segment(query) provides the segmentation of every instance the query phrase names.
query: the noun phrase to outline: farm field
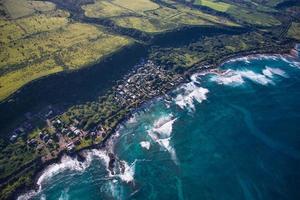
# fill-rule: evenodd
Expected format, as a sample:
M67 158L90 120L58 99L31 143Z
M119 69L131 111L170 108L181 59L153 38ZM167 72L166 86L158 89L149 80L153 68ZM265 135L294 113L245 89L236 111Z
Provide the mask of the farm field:
M292 23L292 24L288 31L288 36L295 39L300 40L300 23Z
M3 3L3 7L7 12L7 13L11 19L15 19L31 15L35 13L42 12L46 12L53 11L55 8L55 4L45 1L37 1L19 0L4 0Z
M215 67L228 58L256 53L286 52L291 49L296 41L300 42L300 26L299 9L297 5L277 7L277 5L285 0L250 0L244 1L228 0L66 0L0 0L0 98L2 115L0 119L2 137L0 139L0 199L9 199L22 187L32 188L37 173L44 164L66 151L70 153L97 144L114 132L120 122L130 113L141 105L153 98L165 94L186 78L194 70L206 70L208 66ZM56 76L36 82L23 90L19 90L27 84L41 78L63 72L63 76ZM96 63L97 67L72 73Z
M259 12L260 10L263 11L275 11L271 8L265 7L258 9L253 10L255 9L250 8L250 5L253 6L257 6L255 2L251 2L248 8L246 5L242 4L234 3L236 4L230 3L231 4L225 2L227 1L209 0L195 0L194 4L197 5L208 7L212 9L217 11L226 13L233 17L238 21L249 24L253 25L266 26L273 26L282 24L275 18L271 15L264 12Z
M238 25L232 22L227 19L207 14L197 10L189 8L175 2L171 2L167 1L165 2L169 7L163 5L159 5L149 0L139 0L134 2L125 0L118 0L110 1L98 0L93 4L89 4L82 7L85 11L85 15L89 17L104 18L109 18L114 21L117 25L122 27L131 28L150 33L154 33L161 32L174 29L180 27L188 25L213 25L215 24L219 25L236 26Z
M47 75L63 71L75 70L93 63L105 56L130 43L130 39L112 34L106 32L102 27L73 22L68 18L69 14L64 11L57 10L47 14L37 14L13 20L4 19L0 19L0 42L2 46L2 50L0 54L0 101L6 98L25 84L31 81Z

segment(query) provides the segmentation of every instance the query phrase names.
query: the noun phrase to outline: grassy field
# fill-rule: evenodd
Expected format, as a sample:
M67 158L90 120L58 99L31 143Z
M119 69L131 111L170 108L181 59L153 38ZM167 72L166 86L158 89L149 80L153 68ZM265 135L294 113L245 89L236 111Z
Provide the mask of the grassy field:
M173 29L187 25L208 25L219 24L231 26L235 26L237 25L224 18L219 17L207 14L202 12L198 10L192 9L177 3L173 2L164 2L173 6L172 7L162 6L164 5L159 5L149 0L140 0L136 1L122 0L107 1L103 0L96 0L95 4L89 4L82 7L85 11L85 15L89 17L108 18L112 19L117 25L122 27L131 28L150 33L155 33Z
M265 4L265 6L267 6L274 7L280 3L285 2L283 1L288 1L286 0L267 0L269 1L261 0L251 0L251 2L259 4Z
M300 40L300 23L292 23L292 24L288 31L288 36L295 39Z
M185 32L182 38L188 38L190 42L185 42L180 46L149 46L149 59L175 73L179 73L200 63L204 65L218 63L222 57L255 50L270 49L274 50L284 48L280 40L286 36L278 37L272 33L278 29L286 31L285 27L271 27L281 23L270 14L274 11L276 4L284 0L248 0L243 2L226 0L202 0L188 1L203 6L208 7L218 12L187 7L183 1L167 0L159 0L164 4L156 3L151 0L96 0L91 4L87 4L82 6L86 16L90 17L110 19L119 26L138 30L149 33L158 33L186 26L201 26L205 25L216 26L229 26L252 25L271 26L262 28L256 27L246 32L233 34L218 27L217 35L212 34L213 31L209 30L211 35L202 37L195 39ZM73 71L94 63L123 47L132 43L133 39L108 32L109 28L95 25L82 23L83 16L70 10L74 16L71 20L69 12L57 9L54 4L44 1L10 0L2 0L0 7L0 102L29 82L48 75L64 71ZM51 127L39 127L34 124L36 129L30 134L21 136L14 142L7 141L0 137L0 178L6 178L13 174L15 179L10 182L0 189L0 199L8 198L18 188L32 182L36 164L35 162L39 157L56 156L60 149L56 146L45 144L39 140L39 132L43 130L50 134L54 140L55 130ZM58 117L67 127L78 121L78 126L84 130L91 130L101 122L103 130L109 130L117 125L118 121L131 109L127 104L122 107L115 103L115 93L108 93L94 101L74 105ZM300 40L300 26L298 22L291 25L287 36ZM83 139L77 149L91 145L95 141L101 142L103 135L94 140L88 137ZM25 144L28 138L38 139L39 145L35 147ZM67 1L79 5L87 1L81 0ZM231 16L223 17L222 13L226 13ZM234 18L236 22L232 22L227 18ZM29 163L32 169L24 167ZM117 27L114 31L122 31ZM16 173L23 168L22 173ZM69 5L73 8L77 6ZM261 5L258 9L257 4Z
M268 11L274 11L270 8L258 9L249 8L248 9L246 5L235 3L236 4L231 4L217 0L196 0L194 4L197 5L205 6L217 11L227 13L233 17L238 21L244 22L248 24L264 26L271 26L278 25L282 24L275 18L271 15L263 12L259 12L259 10ZM255 2L254 2L248 1L255 4L251 6L257 6ZM250 7L251 3L249 6Z
M108 33L101 27L85 24L73 22L68 19L69 14L64 11L58 10L43 14L36 14L12 20L2 18L0 21L0 42L1 46L0 59L0 101L6 98L11 94L27 83L38 78L51 74L66 70L74 70L93 63L105 56L130 43L132 41L127 38Z
M3 2L3 6L9 14L10 18L14 19L23 17L31 15L38 12L44 12L51 11L55 9L55 5L53 3L44 1L36 1L18 0L4 0Z
M196 0L195 3L196 5L200 5L212 8L213 9L221 12L225 12L234 5L230 5L230 4L215 0Z
M131 10L135 12L144 12L150 10L154 10L160 7L158 4L151 2L153 1L147 0L134 0L136 1L128 0L113 0L112 3L124 8Z
M124 8L115 5L110 2L106 1L97 1L93 4L90 4L82 6L82 7L85 11L85 15L87 16L99 18L107 18L119 16L126 14L130 14L134 13Z

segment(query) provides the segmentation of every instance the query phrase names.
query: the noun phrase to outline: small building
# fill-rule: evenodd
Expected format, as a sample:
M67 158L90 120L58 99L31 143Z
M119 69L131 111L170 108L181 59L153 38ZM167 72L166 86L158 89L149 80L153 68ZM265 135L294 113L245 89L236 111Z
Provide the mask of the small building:
M79 129L75 129L77 130L74 130L74 134L77 136L80 135L81 131Z
M15 134L11 136L10 139L11 142L15 142L18 136Z
M47 134L43 136L42 140L45 142L47 142L50 138L48 134Z
M33 147L37 146L37 141L35 139L31 139L27 141L27 145L31 147Z
M67 147L66 145L68 151L73 151L75 147L74 143L72 142L68 144L67 143Z

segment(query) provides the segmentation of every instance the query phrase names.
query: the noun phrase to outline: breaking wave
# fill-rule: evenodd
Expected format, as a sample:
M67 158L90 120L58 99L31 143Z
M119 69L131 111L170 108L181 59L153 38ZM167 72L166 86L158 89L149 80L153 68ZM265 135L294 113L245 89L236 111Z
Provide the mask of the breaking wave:
M178 119L174 118L173 120L173 116L171 113L170 115L164 116L160 118L156 121L154 123L153 131L159 133L161 136L166 137L170 137L170 136L172 132L173 127L173 123Z
M213 75L210 79L210 80L218 83L218 84L235 86L242 85L245 81L245 79L247 79L258 84L264 85L275 84L273 80L274 76L279 76L284 78L288 78L288 76L285 71L282 70L278 68L265 67L260 74L250 70L235 70L229 69L223 72L219 72L219 73Z
M287 54L282 55L280 54L267 55L263 54L256 55L258 54L253 54L255 55L252 55L236 58L231 59L225 62L226 63L230 63L240 61L240 62L244 62L248 64L252 61L250 60L273 60L275 61L282 60L287 63L289 63L290 66L300 68L300 63L299 59L297 60L294 56Z
M155 121L153 126L151 129L147 131L150 137L154 142L158 143L161 147L169 152L171 156L171 159L175 162L173 163L178 164L178 161L175 150L171 145L170 143L171 135L173 127L174 122L178 119L176 118L174 118L172 114L168 114L170 115L163 116L159 118L159 119Z
M185 84L179 88L179 93L174 100L177 105L181 108L183 109L188 108L188 109L193 111L195 110L194 101L196 101L199 103L207 99L207 93L210 91L207 89L202 87L198 87L195 82L194 81L186 84Z
M127 120L127 123L132 124L137 122L137 115L139 114L135 113L128 119L130 120Z
M62 156L62 157L59 163L55 163L51 165L50 165L46 168L38 179L37 181L38 191L32 190L18 197L18 200L27 200L31 199L42 191L42 187L45 182L50 180L53 177L63 172L68 170L72 171L76 171L81 173L85 171L90 165L92 161L93 158L99 158L104 161L105 165L109 163L109 156L104 152L106 151L93 149L93 150L84 151L83 154L85 158L84 162L79 161L76 157L71 157L66 155Z
M144 141L140 142L141 147L146 149L149 150L150 148L150 142L148 141Z
M262 54L255 54L253 55L252 55L241 57L231 59L225 62L225 63L240 62L244 62L248 64L250 64L251 60L277 60L281 58L282 56L279 54L268 55Z
M292 56L288 55L282 56L281 54L280 57L284 62L289 63L290 66L300 68L300 62L298 58L298 60L294 60L296 59Z
M121 161L124 167L124 171L118 169L116 174L112 175L109 169L110 158L107 150L102 150L95 149L83 151L83 156L85 157L85 161L81 162L76 157L72 157L65 155L61 158L60 162L51 165L46 168L38 179L36 184L38 185L38 191L32 190L18 197L18 200L28 200L41 193L43 184L48 181L56 175L68 170L77 172L82 173L89 167L93 159L100 159L105 167L110 177L119 177L122 181L127 182L133 181L134 169L135 162L129 166L126 161Z
M117 175L116 176L120 178L123 181L127 183L129 183L133 181L134 181L135 167L135 165L137 161L136 159L131 165L127 165L129 164L125 161L121 161L124 167L124 171Z

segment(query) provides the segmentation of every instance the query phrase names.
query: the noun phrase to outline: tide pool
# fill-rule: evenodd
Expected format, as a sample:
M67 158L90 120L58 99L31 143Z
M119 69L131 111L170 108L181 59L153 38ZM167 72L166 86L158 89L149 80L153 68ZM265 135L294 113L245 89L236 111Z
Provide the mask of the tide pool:
M181 86L171 93L169 98L159 98L140 111L120 127L113 139L109 141L107 150L93 150L85 151L86 161L82 163L73 158L63 157L62 162L48 167L38 181L40 188L38 192L32 192L19 197L19 199L68 199L73 200L98 199L168 199L247 200L262 199L266 200L283 199L300 199L300 126L300 63L290 57L277 55L271 56L261 56L248 57L232 60L222 65L219 69L207 74L196 74L191 77L192 81ZM109 157L107 152L113 152L117 157L119 163L113 173L108 170Z

